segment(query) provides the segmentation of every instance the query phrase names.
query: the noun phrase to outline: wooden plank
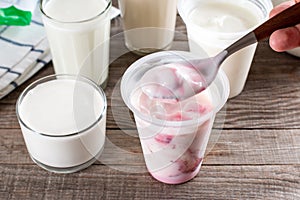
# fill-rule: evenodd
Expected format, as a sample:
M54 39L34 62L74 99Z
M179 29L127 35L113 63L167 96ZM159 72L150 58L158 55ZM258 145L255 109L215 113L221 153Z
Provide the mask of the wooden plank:
M289 166L203 166L199 174L192 180L184 184L176 185L171 185L163 184L155 180L147 173L137 173L129 174L99 165L94 165L83 171L71 174L56 174L40 170L36 165L0 165L1 177L0 188L0 198L3 199L104 199L210 199L249 199L264 200L269 199L275 200L279 199L292 200L300 198L300 165Z
M271 50L267 42L264 42L259 44L245 87L244 91L237 97L229 100L227 104L226 128L269 128L273 129L276 128L282 129L287 128L299 128L300 126L299 120L300 92L299 59L288 54L284 53L278 53Z
M297 130L236 130L213 130L207 149L206 156L204 160L204 165L278 165L300 165L300 132ZM136 166L144 166L144 160L137 132L133 130L107 130L107 139L104 151L99 160L103 165L125 165L133 167ZM8 129L0 131L0 164L33 164L29 156L20 130Z

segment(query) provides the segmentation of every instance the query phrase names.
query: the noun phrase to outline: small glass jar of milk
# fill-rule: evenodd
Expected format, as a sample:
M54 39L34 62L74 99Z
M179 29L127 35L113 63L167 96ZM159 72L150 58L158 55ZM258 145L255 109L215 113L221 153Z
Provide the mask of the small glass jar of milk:
M271 0L208 0L179 0L178 5L178 10L186 25L187 29L190 51L194 53L203 55L203 51L210 56L214 56L243 36L252 30L261 23L268 19L269 13L273 6ZM238 51L225 60L221 66L228 78L230 83L230 93L229 98L235 97L241 93L244 87L248 74L256 49L257 43L256 43Z
M170 48L174 37L175 25L176 21L177 9L177 0L118 0L119 7L121 11L121 15L123 20L124 34L126 47L130 50L138 54L144 55L153 52Z
M111 7L111 0L41 0L40 5L43 21L47 35L53 62L54 68L56 74L78 74L83 75L91 79L103 88L106 87L108 77L109 57L110 22L109 11Z
M100 155L104 147L105 139L107 102L103 90L90 80L81 76L67 75L51 75L38 80L27 87L18 98L16 108L17 115L27 149L33 161L46 170L59 173L71 173L85 168L95 162Z

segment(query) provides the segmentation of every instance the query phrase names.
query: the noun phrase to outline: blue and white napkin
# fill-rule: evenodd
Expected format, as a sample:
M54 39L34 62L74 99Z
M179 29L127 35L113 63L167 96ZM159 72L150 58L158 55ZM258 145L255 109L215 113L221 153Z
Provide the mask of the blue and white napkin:
M24 82L44 66L51 60L49 49L40 15L37 12L36 6L38 2L37 0L25 1L17 1L19 2L4 0L0 4L1 8L11 6L8 4L13 4L18 8L30 11L33 13L31 25L29 26L0 26L0 99L2 98L16 88L16 87ZM24 2L28 2L25 5Z
M1 99L27 80L38 71L51 61L51 56L48 43L46 38L46 34L42 22L40 12L36 8L32 18L31 24L28 26L0 26L0 99ZM114 18L118 16L120 12L119 10L113 7L111 10L111 18ZM34 0L36 4L38 2Z

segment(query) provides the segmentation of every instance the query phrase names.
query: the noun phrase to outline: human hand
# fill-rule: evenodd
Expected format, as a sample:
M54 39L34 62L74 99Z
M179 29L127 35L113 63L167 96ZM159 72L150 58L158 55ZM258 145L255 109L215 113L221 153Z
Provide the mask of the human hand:
M270 38L269 42L272 49L276 51L280 52L292 49L300 46L300 24L297 25L292 27L291 27L278 30L273 33L270 37ZM288 1L281 4L277 6L272 9L268 17L272 17L278 13L299 2L300 2L300 0L295 0L291 1ZM300 13L299 16L300 18Z

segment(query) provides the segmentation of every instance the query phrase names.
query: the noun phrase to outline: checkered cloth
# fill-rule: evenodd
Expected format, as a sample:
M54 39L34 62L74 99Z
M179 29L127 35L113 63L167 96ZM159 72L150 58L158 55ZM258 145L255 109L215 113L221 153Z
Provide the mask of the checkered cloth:
M31 23L29 26L0 26L0 99L8 94L28 79L47 64L51 59L51 55L49 50L49 46L47 42L45 31L41 19L41 15L38 9L34 9L36 10L33 15ZM120 14L119 10L113 7L111 10L111 18L114 18Z

